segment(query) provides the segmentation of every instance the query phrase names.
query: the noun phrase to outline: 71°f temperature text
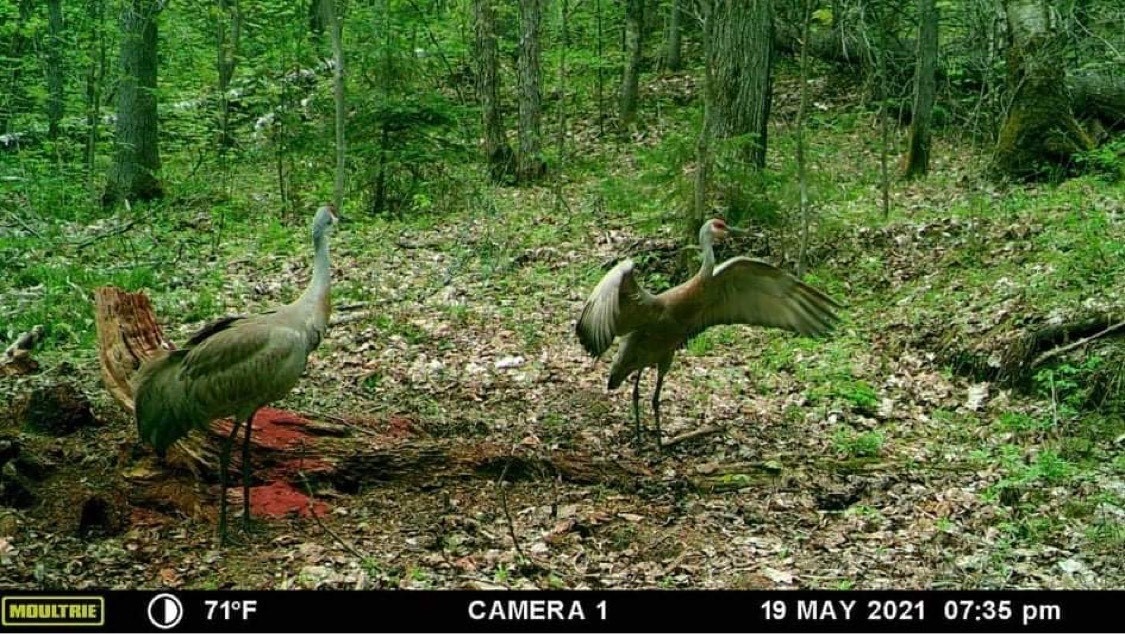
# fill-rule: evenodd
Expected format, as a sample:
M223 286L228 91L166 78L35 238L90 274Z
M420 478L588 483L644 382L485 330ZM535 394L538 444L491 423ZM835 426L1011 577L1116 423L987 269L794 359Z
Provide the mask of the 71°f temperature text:
M244 621L249 620L251 614L257 611L257 600L207 600L204 602L207 609L206 620L213 620L217 619L226 620L239 619Z

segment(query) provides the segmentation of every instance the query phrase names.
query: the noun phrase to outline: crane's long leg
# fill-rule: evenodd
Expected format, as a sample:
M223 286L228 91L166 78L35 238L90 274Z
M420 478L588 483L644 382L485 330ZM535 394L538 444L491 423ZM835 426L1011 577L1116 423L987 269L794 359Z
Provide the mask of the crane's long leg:
M661 425L660 424L660 394L665 373L668 369L662 365L657 367L657 377L652 402L654 413L656 432L657 449L663 450Z
M243 504L243 522L244 530L248 531L250 527L250 467L250 442L253 419L257 411L251 413L246 423L242 451Z
M636 371L634 376L632 396L632 401L635 424L635 433L637 446L641 447L643 442L639 408L639 383L643 369Z
M236 419L233 424L231 433L224 444L220 457L220 470L219 474L221 487L219 529L221 544L225 544L227 536L227 497L228 473L232 446L243 421Z

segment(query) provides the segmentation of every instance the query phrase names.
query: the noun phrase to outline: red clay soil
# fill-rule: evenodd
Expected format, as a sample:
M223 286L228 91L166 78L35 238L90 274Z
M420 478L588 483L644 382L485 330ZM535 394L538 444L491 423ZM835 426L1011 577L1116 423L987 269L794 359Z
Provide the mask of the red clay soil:
M303 517L309 517L311 512L315 512L319 516L324 515L328 509L327 504L318 501L314 502L307 496L297 490L286 482L276 481L266 485L250 488L251 515L260 518L264 517L279 518L295 513Z
M303 429L310 421L292 412L266 407L259 410L252 421L251 437L253 462L257 465L255 476L264 480L265 484L250 488L251 512L254 517L277 518L296 513L304 517L310 516L310 502L318 515L325 513L329 508L326 503L313 501L290 483L305 474L329 472L334 468L331 464L313 455L275 461L283 456L269 455L273 452L299 452L303 448L312 446L314 438ZM234 421L228 419L213 424L212 431L224 437L228 437ZM240 476L240 451L232 451L231 477L236 481ZM235 446L239 446L244 431L240 430ZM264 448L266 456L261 453Z
M252 421L251 441L253 446L282 451L297 449L304 443L310 442L311 436L302 429L310 421L291 412L273 408L265 407L259 410ZM227 419L214 425L212 429L228 437L234 421ZM240 440L245 430L239 430Z

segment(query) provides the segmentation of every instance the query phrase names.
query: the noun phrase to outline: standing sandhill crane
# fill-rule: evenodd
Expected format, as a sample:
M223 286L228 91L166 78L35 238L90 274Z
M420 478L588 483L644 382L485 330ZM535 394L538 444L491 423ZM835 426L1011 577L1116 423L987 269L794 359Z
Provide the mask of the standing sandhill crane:
M643 369L656 366L657 376L652 402L655 417L657 444L661 446L660 415L660 393L665 375L671 366L676 350L711 326L726 324L743 324L781 328L805 335L821 335L831 330L838 318L833 311L839 304L824 294L772 265L746 257L734 257L716 267L712 243L735 230L720 219L712 219L702 226L699 236L703 261L698 273L685 283L654 296L639 285L634 277L634 263L626 258L609 271L591 293L576 324L576 333L585 350L596 358L601 356L619 335L625 338L611 366L607 389L616 389L630 374L634 375L632 399L637 441L640 445L642 431L639 409L639 383Z
M222 542L226 540L227 480L231 448L242 423L246 425L242 448L243 506L244 528L250 527L249 456L252 418L259 408L287 396L305 370L308 354L316 348L325 334L330 312L330 270L328 238L338 219L333 205L324 205L316 212L312 228L314 255L312 279L303 294L294 302L264 313L243 317L226 317L206 327L192 338L184 348L163 354L145 363L135 377L135 413L141 440L152 445L161 458L173 443L195 428L205 428L214 419L235 416L233 428L221 452L220 471L221 491L219 532Z

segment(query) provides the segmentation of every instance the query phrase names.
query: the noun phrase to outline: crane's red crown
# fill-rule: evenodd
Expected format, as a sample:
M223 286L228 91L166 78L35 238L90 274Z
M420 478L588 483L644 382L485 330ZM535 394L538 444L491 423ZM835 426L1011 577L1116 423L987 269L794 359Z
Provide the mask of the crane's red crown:
M712 224L713 228L717 230L723 231L727 230L727 226L724 220L720 219L713 219Z

